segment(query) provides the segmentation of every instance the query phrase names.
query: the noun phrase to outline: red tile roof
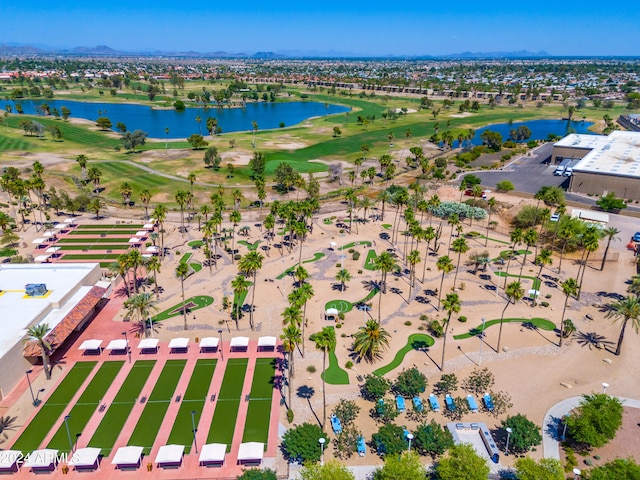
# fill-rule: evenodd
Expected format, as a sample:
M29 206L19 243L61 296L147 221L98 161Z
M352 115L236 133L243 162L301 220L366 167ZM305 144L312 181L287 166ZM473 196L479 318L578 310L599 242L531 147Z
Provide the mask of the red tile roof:
M107 290L102 287L94 286L66 316L57 326L53 328L45 338L47 342L51 345L50 353L54 352L80 324L90 311L96 306ZM36 341L30 341L25 346L23 353L24 357L36 357L41 355L41 350Z

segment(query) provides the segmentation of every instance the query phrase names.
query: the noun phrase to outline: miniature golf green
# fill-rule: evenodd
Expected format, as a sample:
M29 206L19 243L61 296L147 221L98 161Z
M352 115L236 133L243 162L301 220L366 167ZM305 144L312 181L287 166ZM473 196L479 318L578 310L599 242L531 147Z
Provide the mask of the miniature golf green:
M208 296L195 296L186 299L184 303L189 311L193 312L194 311L208 306L213 304L215 298ZM155 321L162 321L182 314L182 310L183 302L181 302L161 312L152 319Z
M186 364L186 360L167 360L141 414L128 442L128 446L140 446L144 447L144 454L148 455L152 448L165 416L174 395L176 388Z
M373 298L377 294L379 290L375 288L369 292L366 297L354 303L349 302L345 300L331 300L325 304L325 311L330 308L337 309L339 313L347 313L353 309L354 305L364 304Z
M320 252L316 252L313 257L313 258L305 260L302 262L303 264L310 263L314 262L319 260L325 256L325 253Z
M274 386L276 360L272 358L258 358L256 362L250 394L243 435L242 442L259 442L267 445L270 426L272 401Z
M236 296L234 293L233 306L234 312L239 307L241 311L246 299L249 289L253 284L253 282L248 282L247 288L238 295Z
M242 392L244 381L248 363L248 359L244 358L237 359L233 358L228 360L220 390L217 399L216 407L207 438L207 443L221 443L227 445L227 452L229 452L233 438Z
M11 449L21 451L25 454L38 448L53 426L92 371L98 362L79 362L74 365L49 398L40 408L38 412L13 445Z
M529 319L521 318L505 318L502 323L515 323L530 324L537 328L548 331L552 331L557 327L554 323L547 319L539 318L533 318ZM453 339L460 340L470 338L476 336L482 332L482 324L480 326L472 329L468 332L463 334L454 335ZM495 319L491 320L485 321L485 330L489 327L500 323L500 319Z
M406 354L413 350L421 350L434 345L435 341L431 336L424 334L411 334L409 337L406 345L398 351L393 360L388 364L374 371L373 373L382 376L398 367L402 362Z
M363 245L369 247L372 245L371 241L355 241L357 242L352 242L348 244L338 248L338 250L342 250L349 249L355 246Z
M194 254L190 252L186 252L182 257L180 261L181 264L189 263L188 264L194 271L196 273L202 270L202 265L198 262L193 261L195 262L188 263L191 258Z
M193 248L201 248L203 245L204 247L204 242L200 240L196 240L189 242L187 245Z
M467 238L477 238L486 239L491 241L508 245L510 244L510 242L502 240L492 238L485 235L479 234L475 236L472 236L468 234L464 236Z
M376 270L376 264L377 254L375 250L371 249L370 248L367 253L366 259L364 264L364 268L368 270Z
M62 259L66 261L71 260L79 260L91 262L100 261L105 261L107 260L114 261L118 258L119 254L115 253L102 253L98 254L64 254Z
M212 378L216 367L217 359L199 359L196 363L182 401L171 431L166 444L171 444L184 445L186 454L190 453L193 437L191 416L191 412L195 410L194 421L197 428L207 397Z
M326 370L322 372L321 376L325 381L326 383L334 385L344 385L349 384L349 378L348 373L339 366L338 359L333 348L328 353L329 365Z
M69 413L70 417L68 421L69 430L74 438L75 433L81 433L98 407L102 399L124 364L124 361L106 361L100 368L79 398L77 402ZM62 451L67 451L70 447L65 424L62 424L46 447Z
M109 455L129 416L156 362L155 360L138 360L133 365L130 371L89 442L87 446L101 448L101 453L104 457Z
M383 224L381 225L384 229L388 230L392 228L392 224Z
M256 242L252 243L249 242L245 240L241 240L236 243L243 245L247 247L249 251L253 251L257 250L258 247L261 242L261 240L257 240Z
M533 284L531 289L537 290L539 293L541 286L541 282L539 278L528 276L522 276L515 274L508 274L508 277L518 278L531 280ZM500 272L494 272L497 276L504 277L506 276L506 273L502 271L498 271Z

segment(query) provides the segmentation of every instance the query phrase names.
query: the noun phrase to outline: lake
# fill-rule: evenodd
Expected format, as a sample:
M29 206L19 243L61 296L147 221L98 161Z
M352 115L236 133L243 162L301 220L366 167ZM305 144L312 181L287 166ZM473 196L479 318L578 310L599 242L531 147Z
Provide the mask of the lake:
M330 114L342 113L350 111L349 107L330 104L326 110L324 104L319 102L271 102L249 103L243 108L186 108L183 112L172 109L154 109L149 106L130 104L118 104L98 102L85 102L66 100L27 100L19 101L25 114L38 114L38 106L47 103L51 109L56 108L60 111L63 105L71 110L71 118L81 118L94 121L101 115L109 118L114 128L117 122L125 123L128 131L140 129L146 132L150 138L168 138L165 129L169 129L168 139L185 139L192 134L196 133L208 134L206 127L207 117L215 118L223 133L246 131L253 131L252 122L257 122L259 130L279 128L281 121L286 127L298 124L310 118ZM10 101L5 103L11 104L15 113L15 102ZM200 128L196 120L197 116L201 117Z
M595 134L587 129L594 123L580 120L570 122L566 120L531 120L533 121L517 122L489 125L476 130L475 135L472 141L473 145L481 145L482 141L481 136L484 131L489 130L501 133L504 142L509 139L510 130L516 129L520 126L527 126L531 131L531 135L530 140L545 140L549 134L554 134L562 137L570 133L587 134ZM453 146L457 146L457 139Z

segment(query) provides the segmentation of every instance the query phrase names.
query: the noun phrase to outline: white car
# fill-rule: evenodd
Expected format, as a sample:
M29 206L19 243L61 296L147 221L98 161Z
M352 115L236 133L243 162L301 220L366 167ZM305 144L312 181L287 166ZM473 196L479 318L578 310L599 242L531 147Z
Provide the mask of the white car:
M555 213L551 215L550 220L552 222L558 222L561 214Z

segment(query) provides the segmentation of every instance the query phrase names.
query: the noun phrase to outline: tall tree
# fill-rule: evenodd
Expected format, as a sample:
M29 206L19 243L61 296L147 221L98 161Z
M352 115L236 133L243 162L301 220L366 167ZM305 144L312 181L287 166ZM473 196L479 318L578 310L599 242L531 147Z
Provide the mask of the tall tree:
M389 343L390 334L384 329L374 320L370 318L353 336L352 351L368 363L372 363L376 360L381 359L383 352L387 350Z
M25 342L32 341L36 342L40 348L43 365L43 369L47 380L51 380L51 370L49 357L49 353L51 349L51 344L47 341L46 336L51 330L50 326L46 323L41 323L27 328Z
M440 310L441 300L441 296L443 289L443 284L445 275L451 272L455 267L452 261L449 256L445 255L438 258L436 265L438 270L442 271L442 275L440 285L438 292L438 310Z
M576 279L572 278L569 278L561 283L562 290L565 296L565 300L563 308L562 317L561 315L560 334L559 347L562 347L564 336L564 322L566 310L568 305L569 297L572 296L576 296L579 289L579 285Z
M240 300L247 291L251 283L242 275L238 275L231 281L231 286L234 293L235 317L236 329L239 330L240 311L242 307L242 303Z
M326 413L326 382L325 378L326 374L326 359L328 352L335 349L336 343L335 331L333 327L324 327L319 333L315 334L313 340L315 343L317 349L323 351L323 372L321 376L323 381L323 409L322 428L324 429L327 416Z
M445 322L443 322L443 347L441 365L439 370L444 371L445 361L445 357L447 334L451 319L452 313L459 313L462 306L461 301L457 293L448 293L443 303L443 307L446 312L447 310L447 318Z
M152 215L155 220L158 223L158 227L161 239L160 257L164 259L164 232L165 234L164 224L167 214L167 208L164 204L160 204L155 207Z
M283 329L283 333L279 336L283 341L283 349L288 355L289 360L288 371L288 407L291 408L292 403L292 399L291 399L293 387L292 380L294 376L294 362L295 350L300 342L301 340L301 335L300 330L296 325L290 324Z
M507 302L501 314L500 322L499 335L496 350L499 354L500 350L501 338L504 316L506 310L511 303L515 304L524 297L524 290L522 287L521 282L516 281L508 284L505 290L505 293L507 298Z
M384 251L376 258L375 263L375 270L379 270L381 272L380 285L378 315L378 323L380 323L381 317L381 300L383 295L386 294L386 281L388 273L394 271L397 265L395 257L391 253Z
M604 229L603 228L602 232L607 239L607 244L603 256L600 269L602 271L604 268L608 253L612 240L620 240L617 236L620 232L617 228L613 227L608 227Z
M536 244L538 240L538 231L532 228L526 231L523 235L523 240L526 246L520 272L520 276L522 276L523 271L529 251L529 248Z
M615 355L620 355L622 343L624 338L626 327L630 320L637 334L640 327L640 301L636 295L626 296L626 297L611 304L610 305L611 310L607 315L608 318L614 318L614 320L622 319L622 325L619 336L615 353Z
M177 278L181 280L182 304L182 308L184 323L184 330L188 330L187 317L186 313L187 309L185 303L184 283L185 279L189 276L190 270L189 265L185 262L180 262L175 270L175 274Z
M241 258L238 265L239 271L246 276L253 276L252 297L250 308L250 326L252 330L254 329L253 314L255 302L255 292L257 281L256 283L257 272L262 268L262 264L264 257L256 251L251 251Z
M458 256L454 278L453 290L456 288L456 284L458 272L462 254L468 252L469 248L468 244L465 238L460 237L453 241L452 250L458 254Z

